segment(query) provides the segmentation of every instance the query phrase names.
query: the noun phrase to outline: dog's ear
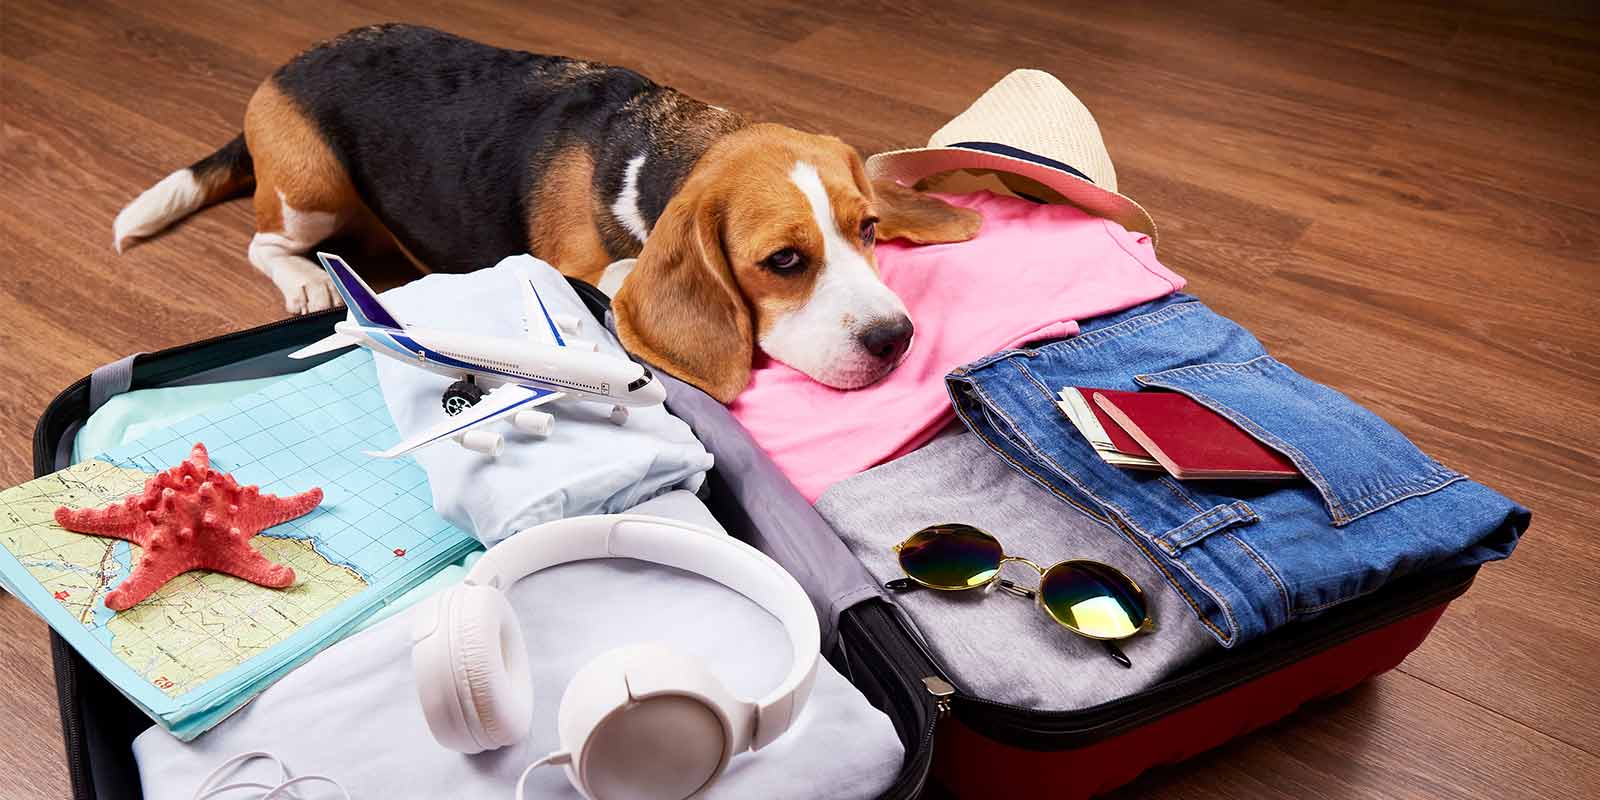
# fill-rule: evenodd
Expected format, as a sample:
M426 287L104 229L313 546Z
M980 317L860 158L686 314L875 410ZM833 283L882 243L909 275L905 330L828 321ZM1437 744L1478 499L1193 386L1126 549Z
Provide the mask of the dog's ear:
M685 186L669 203L648 236L634 268L618 290L612 306L620 339L629 351L702 390L723 403L730 403L745 387L749 380L754 342L751 315L734 278L720 236L720 208L697 187Z
M961 208L887 180L878 180L872 182L879 217L878 234L879 239L903 239L916 244L928 244L966 241L976 236L982 224L982 217L972 209Z

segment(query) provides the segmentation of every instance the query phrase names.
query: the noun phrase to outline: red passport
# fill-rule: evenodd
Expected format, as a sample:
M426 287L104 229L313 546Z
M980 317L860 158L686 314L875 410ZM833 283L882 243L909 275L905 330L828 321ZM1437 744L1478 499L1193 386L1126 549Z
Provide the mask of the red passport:
M1105 432L1107 437L1117 451L1130 456L1141 456L1153 458L1149 451L1121 427L1121 423L1115 419L1097 402L1091 399L1088 405ZM1080 389L1090 397L1097 393L1123 394L1112 390Z
M1182 393L1162 391L1129 392L1086 388L1097 411L1103 411L1115 425L1106 425L1108 435L1116 442L1119 431L1129 437L1171 474L1180 479L1277 479L1298 477L1301 473L1287 456L1259 441L1228 419Z

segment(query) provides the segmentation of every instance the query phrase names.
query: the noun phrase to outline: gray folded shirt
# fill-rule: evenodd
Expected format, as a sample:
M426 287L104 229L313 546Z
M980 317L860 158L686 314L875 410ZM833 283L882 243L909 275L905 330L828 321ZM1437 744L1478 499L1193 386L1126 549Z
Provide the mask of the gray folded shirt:
M964 431L937 438L921 449L835 484L820 497L815 506L880 583L905 576L890 548L911 533L931 524L952 522L976 525L999 539L1008 555L1023 556L1046 567L1064 559L1087 559L1107 563L1125 572L1145 591L1157 629L1117 643L1134 664L1129 670L1107 656L1101 644L1063 629L1032 602L1003 592L976 590L967 592L913 591L892 595L960 689L975 696L1040 710L1076 710L1123 697L1153 685L1217 645L1184 602L1139 551L1118 533L1018 474L973 435ZM1009 565L1004 575L1029 587L1037 577L1023 565Z

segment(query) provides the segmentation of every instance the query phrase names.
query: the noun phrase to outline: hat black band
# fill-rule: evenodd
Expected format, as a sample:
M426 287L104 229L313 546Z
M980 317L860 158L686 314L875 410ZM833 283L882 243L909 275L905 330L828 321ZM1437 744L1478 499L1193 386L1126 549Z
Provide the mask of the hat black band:
M1069 173L1092 184L1096 182L1081 171L1065 163L1010 146L992 142L970 141L946 145L949 147L976 150L1023 160Z

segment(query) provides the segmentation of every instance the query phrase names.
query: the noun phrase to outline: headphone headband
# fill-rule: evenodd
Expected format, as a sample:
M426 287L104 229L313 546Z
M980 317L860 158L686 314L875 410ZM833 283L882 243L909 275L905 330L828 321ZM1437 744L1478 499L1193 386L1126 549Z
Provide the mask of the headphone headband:
M471 569L465 583L495 587L502 591L524 577L553 566L587 559L625 557L674 567L706 577L736 591L777 617L787 632L793 653L792 666L780 685L754 703L751 749L761 749L786 731L802 709L815 680L820 648L820 627L808 598L791 576L765 554L730 536L677 520L643 515L620 514L577 517L548 522L522 531L491 548Z

